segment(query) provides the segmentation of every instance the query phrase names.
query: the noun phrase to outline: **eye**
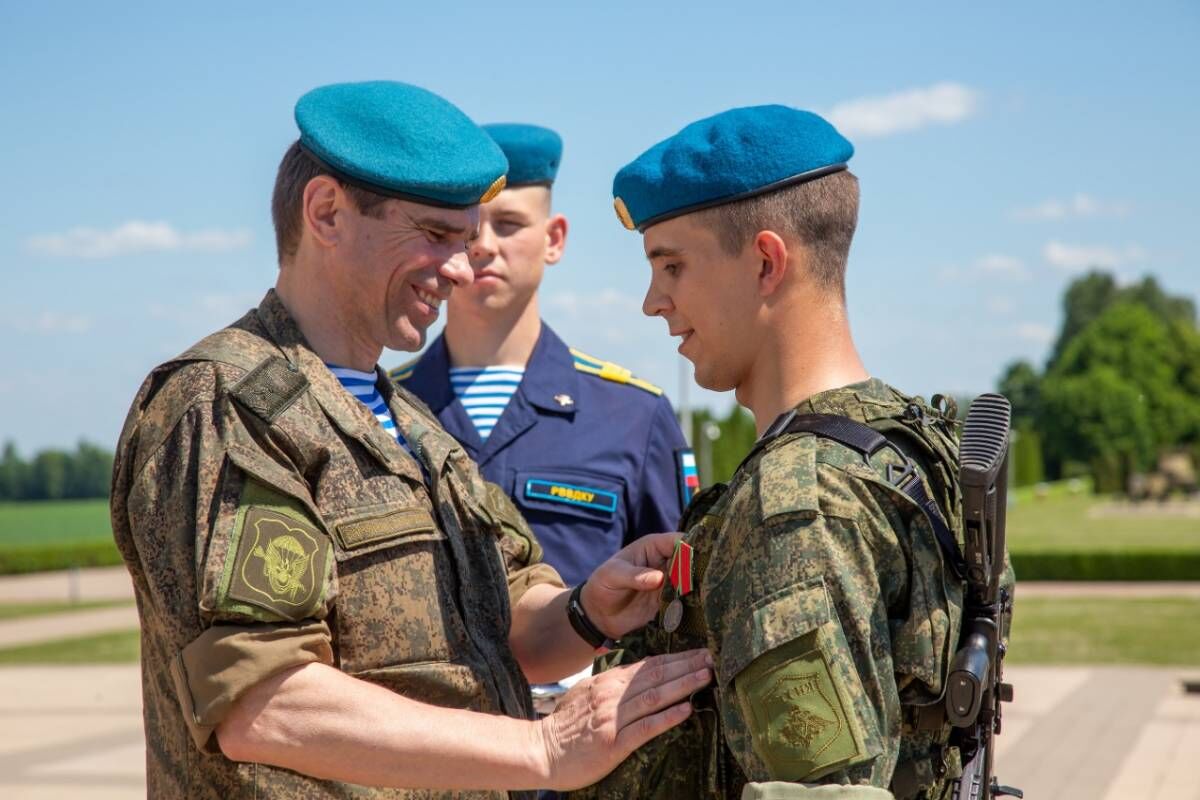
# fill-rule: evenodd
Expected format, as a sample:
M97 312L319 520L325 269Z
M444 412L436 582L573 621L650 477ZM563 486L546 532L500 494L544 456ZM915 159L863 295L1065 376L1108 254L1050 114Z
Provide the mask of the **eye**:
M663 271L670 276L674 277L678 275L679 271L682 269L682 265L676 262L671 262L663 265Z
M504 237L511 235L524 228L524 225L515 221L501 221L495 224L495 230L498 235Z

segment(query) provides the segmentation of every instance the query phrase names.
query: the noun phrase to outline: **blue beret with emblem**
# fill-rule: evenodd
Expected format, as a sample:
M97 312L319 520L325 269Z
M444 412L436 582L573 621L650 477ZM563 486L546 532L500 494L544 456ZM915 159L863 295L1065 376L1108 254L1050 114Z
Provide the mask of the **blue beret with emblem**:
M562 141L559 135L552 130L535 125L515 123L497 123L482 126L485 130L501 148L508 161L509 167L505 186L512 187L526 185L551 185L554 181L560 164L562 152Z
M379 194L442 207L464 208L493 198L504 187L507 161L496 143L457 107L432 92L401 82L376 81L327 85L303 94L294 108L302 149L339 179Z
M844 170L855 149L828 121L813 113L778 105L766 105L733 109L690 124L671 137L655 145L618 172L613 183L614 205L619 218L626 228L641 230L670 218L761 194Z

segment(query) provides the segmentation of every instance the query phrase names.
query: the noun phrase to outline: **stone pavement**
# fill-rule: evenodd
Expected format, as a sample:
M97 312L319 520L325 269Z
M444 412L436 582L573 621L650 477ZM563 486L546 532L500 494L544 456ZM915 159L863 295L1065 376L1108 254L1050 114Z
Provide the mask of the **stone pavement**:
M1200 672L1132 667L1010 667L1008 676L1016 686L1017 702L1006 710L1005 731L998 741L997 772L1004 782L1020 787L1031 800L1200 800L1200 695L1183 694L1183 679L1200 679ZM138 670L137 666L93 666L85 667L0 667L0 797L13 800L42 800L67 797L89 800L144 797L145 792Z

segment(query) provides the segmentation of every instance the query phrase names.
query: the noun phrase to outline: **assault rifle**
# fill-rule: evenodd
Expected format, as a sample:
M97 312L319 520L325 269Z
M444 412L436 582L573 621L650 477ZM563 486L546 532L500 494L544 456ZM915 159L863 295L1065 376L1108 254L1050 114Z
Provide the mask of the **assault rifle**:
M1001 731L1001 703L1013 701L1013 686L1003 681L1003 660L1006 648L1000 638L1011 620L1013 599L1007 587L1000 586L1005 570L1005 521L1011 408L1007 399L997 394L983 394L973 402L966 417L960 443L960 484L963 495L964 547L966 586L960 646L952 663L945 698L947 718L956 729L953 740L959 747L964 769L953 790L953 800L986 800L1001 796L1023 797L1021 790L999 784L993 773L994 737Z

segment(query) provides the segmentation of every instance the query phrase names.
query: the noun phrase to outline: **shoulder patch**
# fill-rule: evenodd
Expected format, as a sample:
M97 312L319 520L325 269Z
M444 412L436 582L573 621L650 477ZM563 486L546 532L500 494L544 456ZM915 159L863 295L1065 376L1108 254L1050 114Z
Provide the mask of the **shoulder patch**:
M594 375L606 380L622 384L631 385L657 396L663 394L663 390L657 386L634 376L630 370L612 362L601 360L583 353L571 347L570 351L573 356L576 370L588 374Z
M782 442L773 447L768 447L758 462L756 480L762 516L764 520L780 514L799 512L815 513L819 510L817 464L817 451L818 443L813 435L802 435Z
M403 364L388 371L387 375L392 382L402 382L407 380L412 377L416 365L420 359L420 355Z
M309 381L295 366L278 356L272 356L263 360L232 387L231 394L243 405L270 425L297 400L308 389Z
M248 616L259 621L298 620L322 615L332 563L332 543L289 498L251 480L246 484L235 520L232 542L222 571L217 611Z

